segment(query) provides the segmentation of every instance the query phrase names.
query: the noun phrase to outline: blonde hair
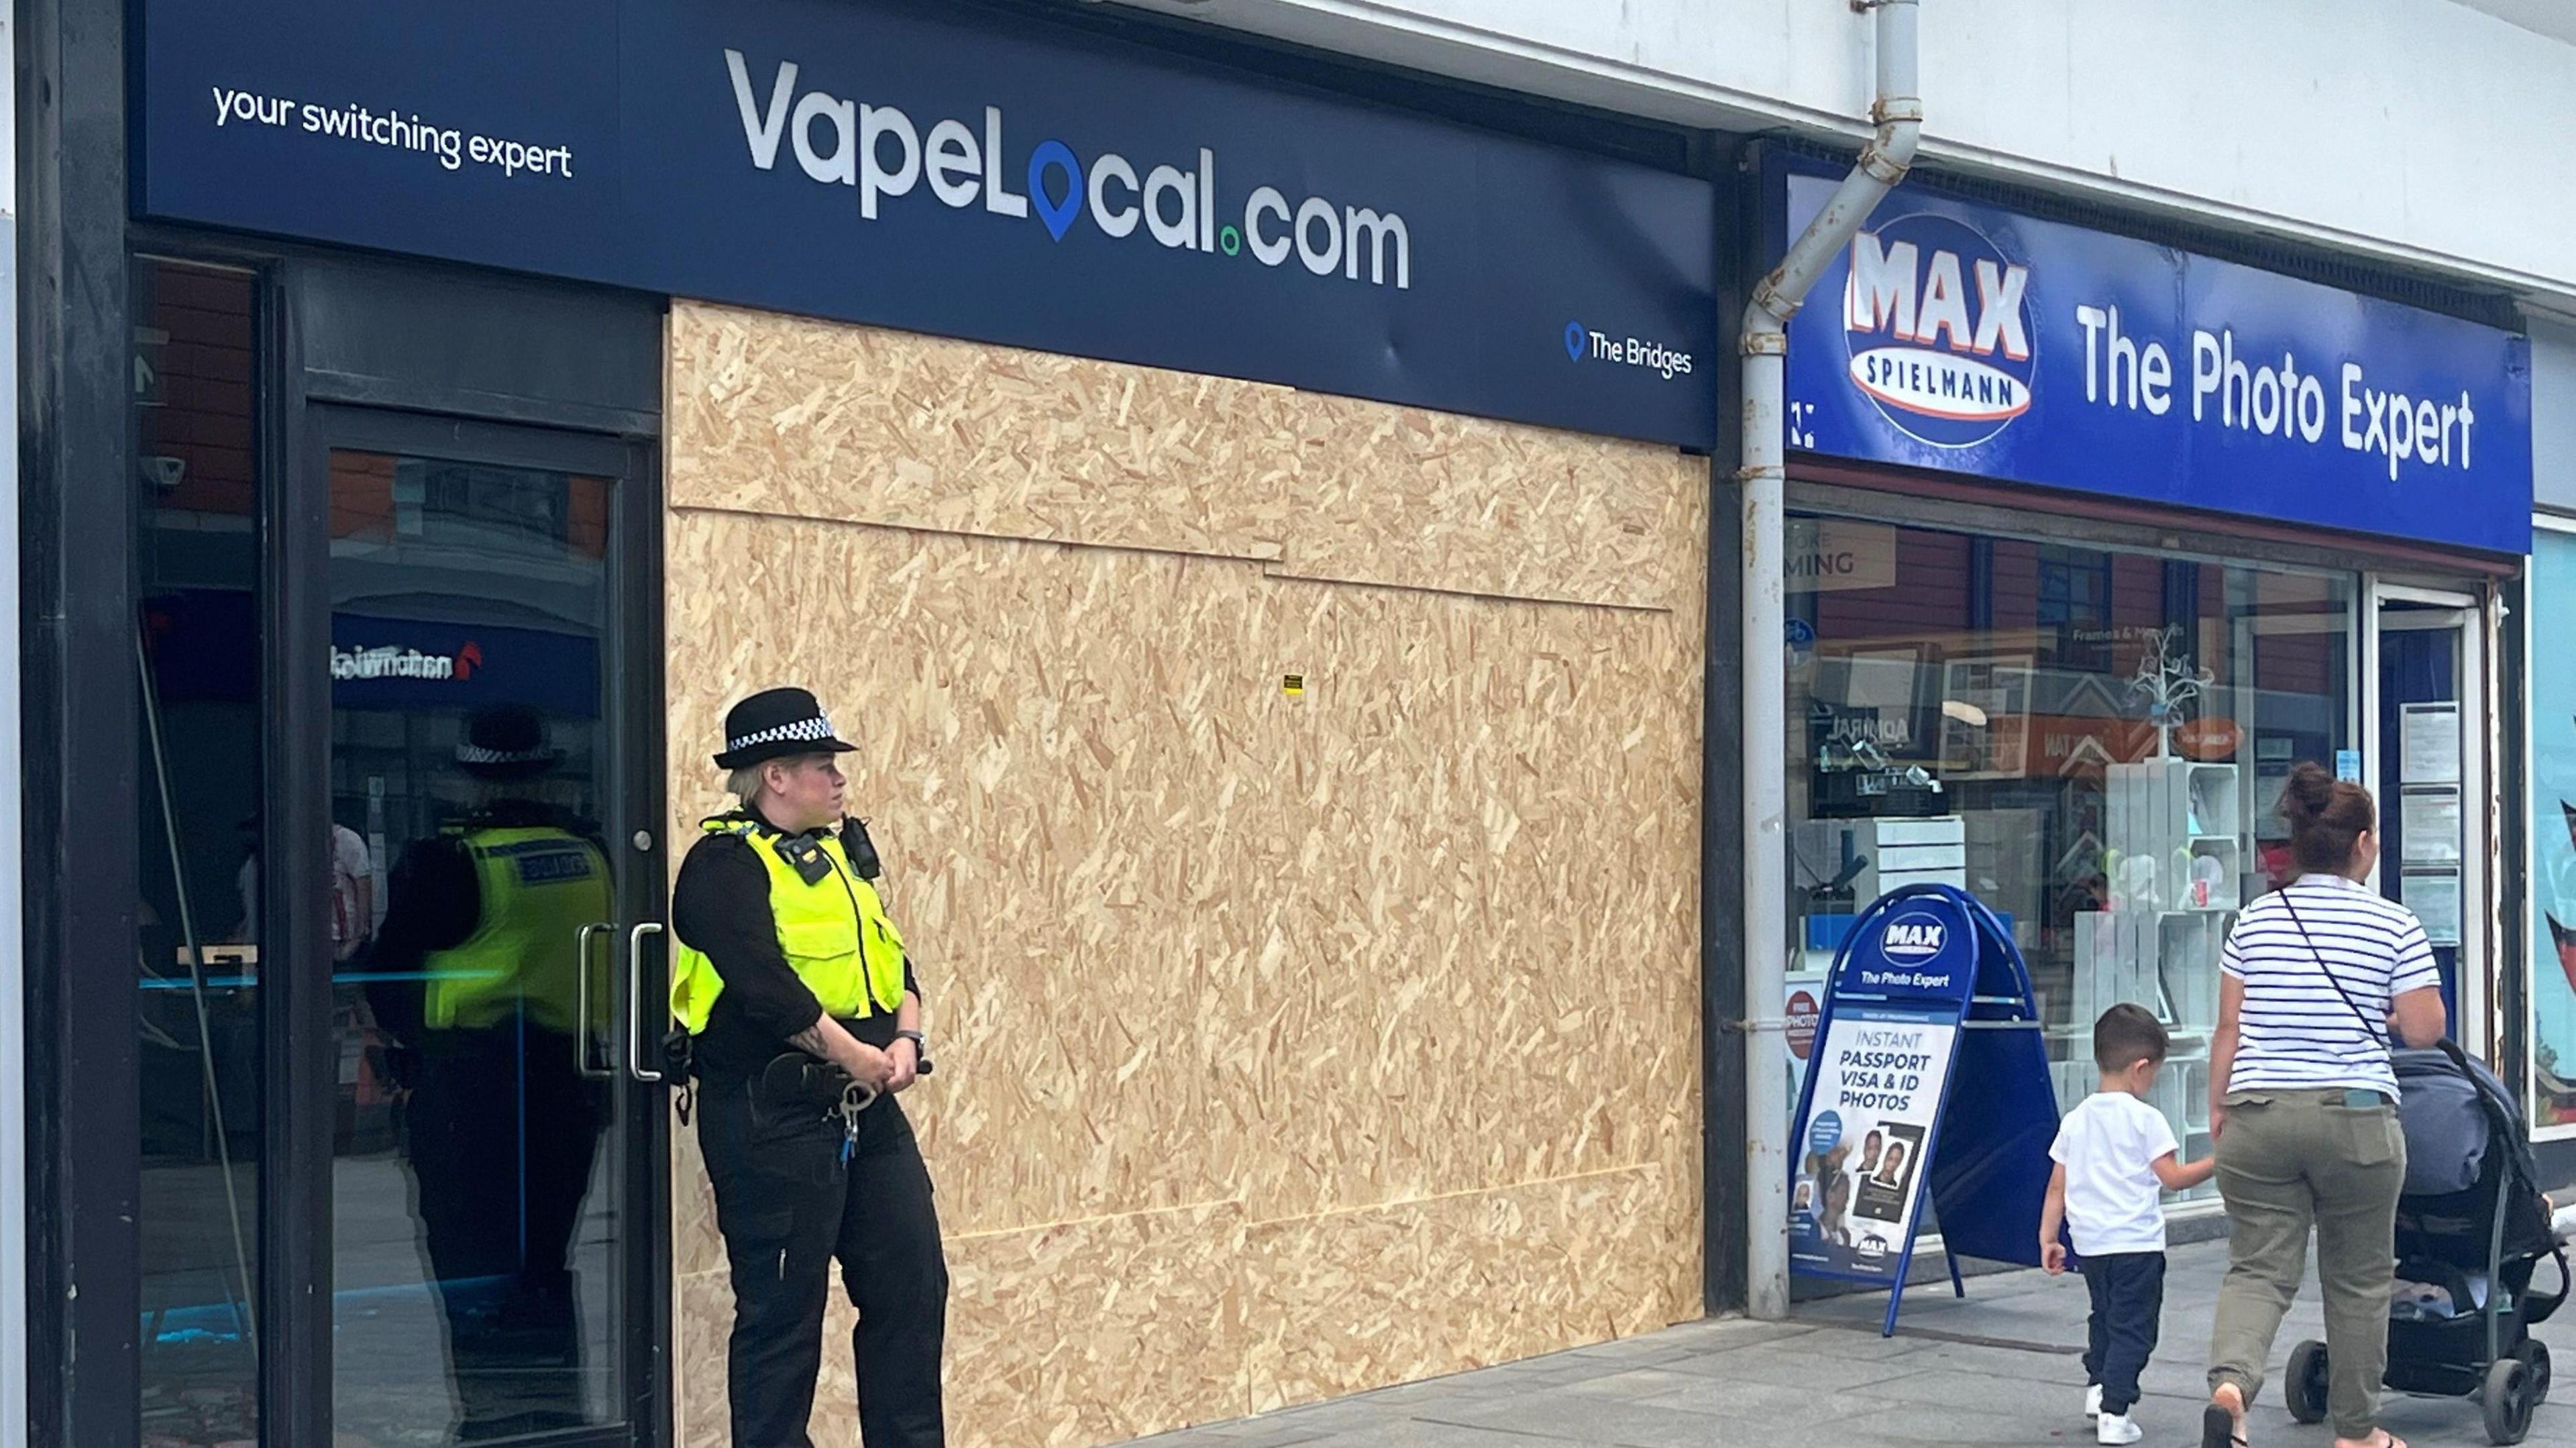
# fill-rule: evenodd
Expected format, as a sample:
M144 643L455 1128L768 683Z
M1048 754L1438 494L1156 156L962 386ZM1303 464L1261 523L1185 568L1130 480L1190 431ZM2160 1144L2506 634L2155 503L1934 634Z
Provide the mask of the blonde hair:
M725 788L737 798L745 809L751 808L764 787L763 765L756 763L730 771Z

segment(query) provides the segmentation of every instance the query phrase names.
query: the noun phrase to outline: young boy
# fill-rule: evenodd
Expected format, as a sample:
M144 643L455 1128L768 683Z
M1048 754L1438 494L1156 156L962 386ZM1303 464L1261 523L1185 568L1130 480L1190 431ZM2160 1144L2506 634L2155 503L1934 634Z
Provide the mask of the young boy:
M2089 1294L2086 1415L2094 1420L2099 1444L2122 1445L2138 1442L2143 1432L2128 1416L2139 1397L2139 1377L2157 1341L2165 1270L2165 1233L2160 1190L2182 1191L2211 1179L2214 1160L2180 1163L2176 1138L2163 1115L2145 1102L2170 1046L2166 1030L2149 1012L2125 1002L2104 1012L2093 1028L2100 1089L2067 1114L2049 1154L2055 1162L2039 1227L2043 1265L2051 1275L2065 1272L2067 1250L2060 1240L2061 1222L2069 1229Z

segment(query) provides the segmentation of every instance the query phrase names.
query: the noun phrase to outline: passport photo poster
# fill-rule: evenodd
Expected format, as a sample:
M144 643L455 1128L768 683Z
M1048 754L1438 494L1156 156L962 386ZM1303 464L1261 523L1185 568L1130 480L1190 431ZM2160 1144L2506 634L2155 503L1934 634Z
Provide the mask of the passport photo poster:
M1802 1268L1893 1280L1919 1204L1926 1161L1958 1030L1954 1022L1901 1013L1854 1010L1833 1020L1808 1063L1816 1078L1808 1128L1800 1142L1790 1224L1792 1261Z

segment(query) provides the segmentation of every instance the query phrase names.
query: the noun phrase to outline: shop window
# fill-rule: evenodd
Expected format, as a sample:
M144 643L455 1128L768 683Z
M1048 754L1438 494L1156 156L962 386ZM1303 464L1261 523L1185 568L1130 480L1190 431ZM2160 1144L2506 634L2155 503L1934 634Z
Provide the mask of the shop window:
M2287 878L2286 840L2272 812L2291 766L2354 747L2351 701L2355 584L2348 576L1843 519L1793 518L1792 540L1856 562L1789 581L1793 647L1788 696L1792 989L1815 995L1856 911L1898 885L1932 881L1965 887L2006 917L2033 971L2062 1103L2094 1089L2090 1024L2110 1004L2128 1000L2152 1010L2173 1032L2173 1055L2155 1097L2193 1156L2206 1152L2207 1050L2216 1014L2219 948L2238 908Z
M134 268L133 400L142 504L137 546L142 598L133 660L142 684L143 727L136 741L142 795L138 958L140 1325L138 1417L144 1442L187 1448L256 1441L262 1434L258 1400L259 1202L263 1158L259 866L263 718L259 698L256 284L247 274L138 260Z

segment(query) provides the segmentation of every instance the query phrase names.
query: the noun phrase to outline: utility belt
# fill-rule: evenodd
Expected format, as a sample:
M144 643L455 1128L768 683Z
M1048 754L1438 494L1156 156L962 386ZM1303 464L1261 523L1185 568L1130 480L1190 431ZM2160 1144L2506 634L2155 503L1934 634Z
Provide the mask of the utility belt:
M878 1093L863 1087L838 1065L793 1048L773 1056L758 1072L744 1078L745 1092L755 1111L774 1120L810 1111L816 1120L837 1114L850 1124ZM686 1126L693 1108L698 1083L707 1078L696 1055L694 1038L686 1030L672 1030L662 1041L662 1068L666 1080L681 1084L678 1105L680 1123ZM918 1074L926 1076L935 1068L925 1056L918 1063Z
M856 1151L863 1114L875 1105L880 1092L860 1083L838 1066L795 1050L774 1057L746 1084L753 1116L758 1121L801 1127L836 1121L842 1138L838 1154L839 1165L846 1168Z
M759 1073L748 1080L747 1089L754 1110L770 1120L816 1119L863 1110L876 1093L862 1086L838 1065L793 1049L773 1057Z

